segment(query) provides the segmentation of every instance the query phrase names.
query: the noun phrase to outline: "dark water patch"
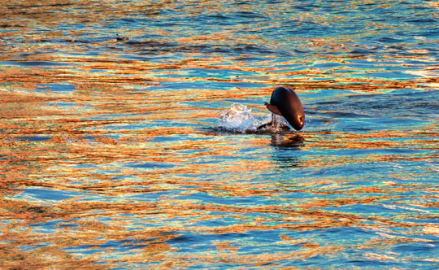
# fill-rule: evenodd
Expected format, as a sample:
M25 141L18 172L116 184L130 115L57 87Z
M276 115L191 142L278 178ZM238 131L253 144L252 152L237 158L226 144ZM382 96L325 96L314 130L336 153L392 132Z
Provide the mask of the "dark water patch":
M392 248L392 251L405 254L406 257L408 254L413 255L421 253L424 257L428 257L428 255L433 256L439 252L439 243L413 243L409 244L401 244L396 247Z
M148 40L144 41L138 40L131 40L126 42L127 45L134 45L148 47L157 47L161 48L172 47L176 45L178 43L161 42L163 41L155 40Z
M176 165L168 163L160 162L162 163L150 162L143 162L141 163L137 162L134 162L126 164L126 166L134 168L145 169L165 169L174 168Z
M350 53L354 54L364 55L373 54L377 52L375 50L371 50L365 49L357 48L350 51Z
M430 38L435 38L439 37L439 30L436 28L432 28L434 29L428 29L425 31L419 32L418 35L420 36L424 36Z
M257 13L255 12L241 11L239 12L233 13L234 16L238 18L246 18L259 19L264 18L266 17L262 14Z
M181 42L166 42L155 40L142 41L130 40L125 43L130 46L134 46L142 50L142 52L155 52L159 51L164 52L192 53L226 53L234 55L244 53L272 54L274 52L267 48L263 46L256 44L242 44L226 45L222 45L215 43L211 43L199 44L199 45Z
M293 7L294 9L299 11L300 12L306 11L310 11L315 8L316 8L318 7L313 4L308 2L304 2L306 3L303 3L299 5L294 5Z
M278 134L283 135L292 134L296 134L296 131L295 131L291 129L282 129L274 130L269 128L256 130L254 129L248 129L243 131L238 128L234 128L214 127L210 127L208 128L202 128L206 133L207 134L214 134L217 136L238 135L242 135L244 136L249 134L258 135L269 135Z
M299 157L285 157L277 156L273 158L274 161L278 163L279 168L284 169L292 169L301 167L302 165ZM290 150L300 149L300 147L289 147L291 148L287 148ZM295 195L294 198L297 198Z
M41 136L26 136L16 137L15 139L23 141L25 140L33 142L45 141L50 139L52 137L48 136L43 136L39 135Z
M4 24L0 24L0 28L20 28L24 27L24 26L17 24L10 24L2 23Z
M75 4L71 3L56 3L54 4L44 3L41 5L21 5L17 3L8 3L10 4L6 7L11 10L18 9L22 10L23 9L31 9L35 8L38 9L46 7L54 7L71 6Z
M209 14L205 16L208 18L212 18L216 20L222 21L227 20L232 18L228 16L226 16L223 14Z
M302 54L310 53L311 52L306 50L300 49L293 49L294 54L295 53Z
M318 102L314 103L314 105L318 104L319 105L333 105L342 103L344 101L338 100L331 100L333 101L328 101ZM309 111L309 112L306 113L315 114L318 112L314 112Z
M404 40L395 38L388 37L384 37L377 40L380 42L387 43L399 43L404 42Z
M135 19L127 18L121 18L120 20L124 22L130 23L134 23L138 20Z
M306 140L304 136L300 134L297 134L293 133L296 135L290 135L292 136L285 137L279 134L277 134L271 135L271 145L276 147L278 150L282 151L299 150L306 145ZM298 161L293 158L291 161L295 163Z
M432 18L415 18L417 19L412 19L406 20L406 22L415 23L437 23L438 21Z
M18 61L3 61L5 62L0 62L0 65L9 66L7 65L18 66L26 67L37 66L35 67L42 66L69 66L69 64L65 63L56 62L38 61L28 61L24 62Z

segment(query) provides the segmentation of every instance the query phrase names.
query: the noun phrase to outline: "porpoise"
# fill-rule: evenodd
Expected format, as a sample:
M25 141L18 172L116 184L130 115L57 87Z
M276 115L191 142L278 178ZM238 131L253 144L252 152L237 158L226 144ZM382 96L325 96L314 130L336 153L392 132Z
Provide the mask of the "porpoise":
M270 104L266 103L265 102L265 106L274 114L283 116L287 121L294 129L298 131L302 129L305 123L305 116L302 104L299 98L296 93L292 90L288 88L284 87L277 87L272 93L270 101ZM270 124L275 125L275 118L273 114L272 121L273 122L262 125L257 129L259 129L266 126Z

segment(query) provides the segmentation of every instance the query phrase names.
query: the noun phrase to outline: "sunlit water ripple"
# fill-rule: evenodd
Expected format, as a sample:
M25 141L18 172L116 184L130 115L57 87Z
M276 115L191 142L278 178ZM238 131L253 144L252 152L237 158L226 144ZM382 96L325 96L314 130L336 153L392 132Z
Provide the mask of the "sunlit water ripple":
M275 269L294 267L301 269L439 269L439 156L438 3L433 1L197 1L161 1L69 0L45 1L19 0L0 3L0 191L0 269L140 269L144 268ZM306 125L300 132L274 129L257 130L258 126L271 120L271 113L263 106L276 86L291 87L305 105Z

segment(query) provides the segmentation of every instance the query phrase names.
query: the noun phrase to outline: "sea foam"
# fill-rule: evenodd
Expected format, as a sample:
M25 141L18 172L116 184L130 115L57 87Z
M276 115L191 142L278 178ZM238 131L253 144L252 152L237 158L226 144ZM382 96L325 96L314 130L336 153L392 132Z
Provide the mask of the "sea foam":
M250 109L246 106L242 104L238 103L233 103L229 109L221 112L218 121L218 127L219 127L228 131L240 133L263 131L275 132L280 130L280 126L288 125L282 116L273 115L276 119L276 125L268 125L261 127L263 125L271 122L272 118L272 114L265 117L259 118L253 116Z

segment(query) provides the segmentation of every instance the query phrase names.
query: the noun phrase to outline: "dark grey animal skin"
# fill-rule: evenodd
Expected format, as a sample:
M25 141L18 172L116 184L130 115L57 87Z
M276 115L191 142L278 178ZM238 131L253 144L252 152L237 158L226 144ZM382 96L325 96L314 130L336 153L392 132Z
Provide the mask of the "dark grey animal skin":
M277 87L272 93L270 104L265 103L267 109L273 113L278 115L282 115L292 127L298 131L302 129L305 123L305 116L302 104L299 98L296 93L292 90L288 88L284 87Z

